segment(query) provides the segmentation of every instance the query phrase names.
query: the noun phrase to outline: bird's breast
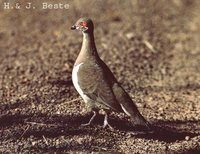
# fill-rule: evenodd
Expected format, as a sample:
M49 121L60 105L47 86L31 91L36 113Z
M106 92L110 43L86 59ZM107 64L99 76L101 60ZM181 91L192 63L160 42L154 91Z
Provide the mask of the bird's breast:
M78 72L80 68L83 63L81 63L75 66L74 67L72 73L72 80L75 87L79 94L82 95L83 93L83 92L79 84L79 79Z
M78 74L80 68L83 63L81 63L75 66L74 67L72 73L72 81L74 85L75 88L84 100L86 102L88 102L90 100L84 93L81 87L80 88L79 80L80 76Z

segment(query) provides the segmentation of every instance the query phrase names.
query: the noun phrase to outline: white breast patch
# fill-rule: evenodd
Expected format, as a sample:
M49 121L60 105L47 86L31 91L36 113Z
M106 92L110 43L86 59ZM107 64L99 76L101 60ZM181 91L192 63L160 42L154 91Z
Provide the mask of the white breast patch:
M72 75L72 80L75 87L78 92L84 100L86 102L90 99L85 95L84 94L78 83L78 73L80 66L84 63L81 63L77 65L73 68Z

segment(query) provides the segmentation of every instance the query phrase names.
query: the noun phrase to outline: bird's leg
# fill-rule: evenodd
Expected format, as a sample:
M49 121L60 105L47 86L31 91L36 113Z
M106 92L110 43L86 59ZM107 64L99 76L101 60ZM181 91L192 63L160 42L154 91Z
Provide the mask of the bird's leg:
M97 115L96 111L92 111L93 113L93 114L88 123L85 124L81 124L81 126L89 126L92 122L96 116Z
M104 121L103 128L107 127L108 126L112 131L113 129L113 128L108 122L108 115L105 111Z

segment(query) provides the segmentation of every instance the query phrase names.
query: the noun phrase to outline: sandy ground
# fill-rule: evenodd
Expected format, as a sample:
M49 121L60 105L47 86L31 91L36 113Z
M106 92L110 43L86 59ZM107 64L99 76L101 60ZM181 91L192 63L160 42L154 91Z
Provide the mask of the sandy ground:
M41 1L33 1L37 8L33 10L19 9L4 10L2 0L0 11L0 137L0 153L81 153L89 153L94 152L109 153L200 153L200 31L200 1L194 0L158 1L154 0L128 1L117 0L105 1L68 1L62 0L61 2L70 4L69 10L47 10L41 9ZM70 27L76 20L83 16L93 18L95 25L95 35L98 51L101 56L132 98L136 101L140 111L153 126L156 132L152 134L134 135L128 117L123 114L111 113L110 121L115 130L102 129L103 116L99 116L93 125L82 128L80 124L86 122L91 114L84 112L84 104L73 87L71 80L71 73L74 62L79 52L82 39L81 33L70 31ZM20 1L22 7L26 4L25 0Z

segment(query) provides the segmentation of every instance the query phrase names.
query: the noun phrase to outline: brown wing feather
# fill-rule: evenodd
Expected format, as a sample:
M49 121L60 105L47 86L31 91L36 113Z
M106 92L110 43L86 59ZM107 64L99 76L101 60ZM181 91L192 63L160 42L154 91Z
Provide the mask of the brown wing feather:
M116 99L117 103L122 105L124 109L121 108L123 111L124 112L130 116L132 120L133 124L138 125L145 125L145 126L149 125L148 123L140 113L136 105L132 100L128 94L121 86L117 81L113 75L110 70L104 62L100 60L101 65L104 69L105 73L107 76L107 77L112 84L112 91ZM125 112L124 110L125 108Z
M117 101L114 95L110 84L108 78L107 79L105 73L103 70L98 64L94 64L88 63L81 65L81 66L78 72L78 76L81 76L81 78L79 78L79 85L81 88L84 94L85 94L91 99L99 103L107 108L110 108L116 111L122 111L121 107Z
M136 125L140 125L149 126L149 124L145 119L140 113L138 109L137 108L137 107L128 94L129 93L126 93L124 89L118 84L114 84L113 89L113 91L115 95L118 102L122 105L124 109L122 110L126 110L124 112L130 116L133 124Z

